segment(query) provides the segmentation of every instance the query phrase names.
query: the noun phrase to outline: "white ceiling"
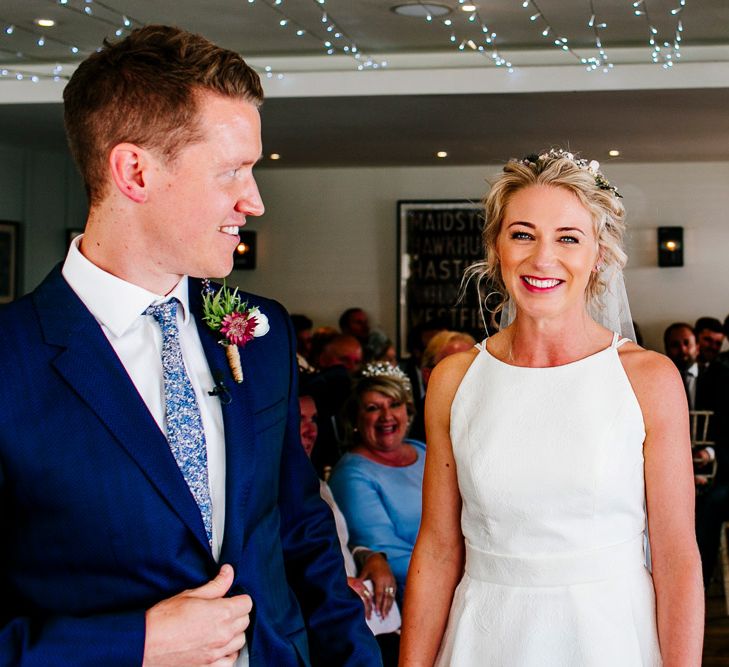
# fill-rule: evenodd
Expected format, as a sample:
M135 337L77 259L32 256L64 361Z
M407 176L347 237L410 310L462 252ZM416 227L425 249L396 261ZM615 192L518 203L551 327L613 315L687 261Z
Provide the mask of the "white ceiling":
M450 12L432 20L396 16L387 0L66 0L1 0L0 5L0 59L8 74L0 80L0 144L60 146L63 142L59 100L64 81L79 60L124 26L124 16L132 26L158 22L174 24L203 34L222 45L240 51L263 75L268 99L263 108L265 149L282 154L281 160L268 166L434 164L436 150L448 150L447 162L461 164L494 162L556 144L568 144L575 150L604 159L608 148L620 148L626 161L729 160L729 0L642 0L635 9L632 0L526 0L475 0L476 14L459 10L460 0L436 1ZM55 18L57 26L43 30L32 22L39 17ZM582 59L600 59L599 69L588 72ZM660 49L653 60L650 36ZM595 43L599 37L604 58Z

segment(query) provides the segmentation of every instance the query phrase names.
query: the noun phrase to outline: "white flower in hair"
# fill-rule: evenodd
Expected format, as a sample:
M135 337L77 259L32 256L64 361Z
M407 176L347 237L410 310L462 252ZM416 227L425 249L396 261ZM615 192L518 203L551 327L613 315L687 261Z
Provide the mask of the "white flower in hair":
M537 155L532 154L520 160L514 160L533 169L539 173L545 168L546 163L552 160L561 159L567 159L581 169L585 170L595 179L595 183L598 188L612 192L615 197L623 198L617 190L600 171L600 163L595 160L589 161L583 158L577 158L574 154L563 149L558 149L552 148L548 152Z

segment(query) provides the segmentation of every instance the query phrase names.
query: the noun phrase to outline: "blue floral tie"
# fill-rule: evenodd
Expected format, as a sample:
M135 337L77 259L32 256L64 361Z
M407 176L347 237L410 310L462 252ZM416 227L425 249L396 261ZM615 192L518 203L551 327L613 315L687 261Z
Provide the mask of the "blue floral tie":
M209 542L212 543L212 505L210 495L207 460L206 442L199 408L191 382L185 370L179 339L179 332L176 318L178 302L175 298L162 304L148 307L144 313L153 317L159 325L162 333L163 343L161 353L165 394L165 414L167 430L167 438L170 448L188 486L200 509Z

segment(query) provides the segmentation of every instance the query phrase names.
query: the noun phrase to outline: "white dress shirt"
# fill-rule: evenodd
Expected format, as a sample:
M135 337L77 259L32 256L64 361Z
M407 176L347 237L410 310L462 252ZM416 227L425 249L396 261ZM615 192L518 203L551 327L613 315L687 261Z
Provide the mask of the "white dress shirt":
M97 267L80 252L79 245L82 237L78 236L71 244L61 274L99 324L161 431L166 435L164 382L161 357L162 341L161 329L154 318L144 314L147 307L177 298L180 303L177 313L180 345L185 366L196 396L205 433L212 512L212 551L215 561L219 560L223 538L225 518L225 483L226 475L224 430L221 405L219 399L208 394L215 384L206 360L195 321L190 317L187 276L183 277L168 295L159 295L123 280ZM247 645L243 647L235 667L248 667Z
M206 441L209 480L212 506L212 550L215 560L219 559L223 537L225 514L225 445L222 412L219 398L207 395L215 384L208 366L194 319L190 317L187 277L183 277L168 295L155 294L106 272L87 259L79 250L80 236L70 246L62 271L64 278L98 322L161 431L166 434L165 411L165 398L161 357L162 341L161 329L154 318L143 314L148 306L164 302L176 297L180 303L177 313L180 344L186 369L191 381L200 410Z
M689 403L689 410L695 410L696 394L697 381L699 373L699 367L697 362L693 362L684 372L684 383L686 388L687 396Z

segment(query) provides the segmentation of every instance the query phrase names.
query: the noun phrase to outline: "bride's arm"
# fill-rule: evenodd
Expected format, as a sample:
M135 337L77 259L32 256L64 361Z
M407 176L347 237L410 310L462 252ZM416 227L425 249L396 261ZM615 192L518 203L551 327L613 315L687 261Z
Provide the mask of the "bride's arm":
M427 450L423 488L423 504L421 525L409 568L406 587L400 657L400 667L425 667L433 664L445 630L453 594L463 572L464 544L460 526L461 502L450 438L450 408L457 389L476 352L467 352L449 356L434 369L428 385L425 411Z
M656 594L658 633L664 667L697 667L701 664L704 621L704 602L700 559L695 538L694 511L695 499L687 402L681 378L672 362L662 355L637 349L621 355L642 409L646 430L644 447L647 512L652 561L652 572Z

